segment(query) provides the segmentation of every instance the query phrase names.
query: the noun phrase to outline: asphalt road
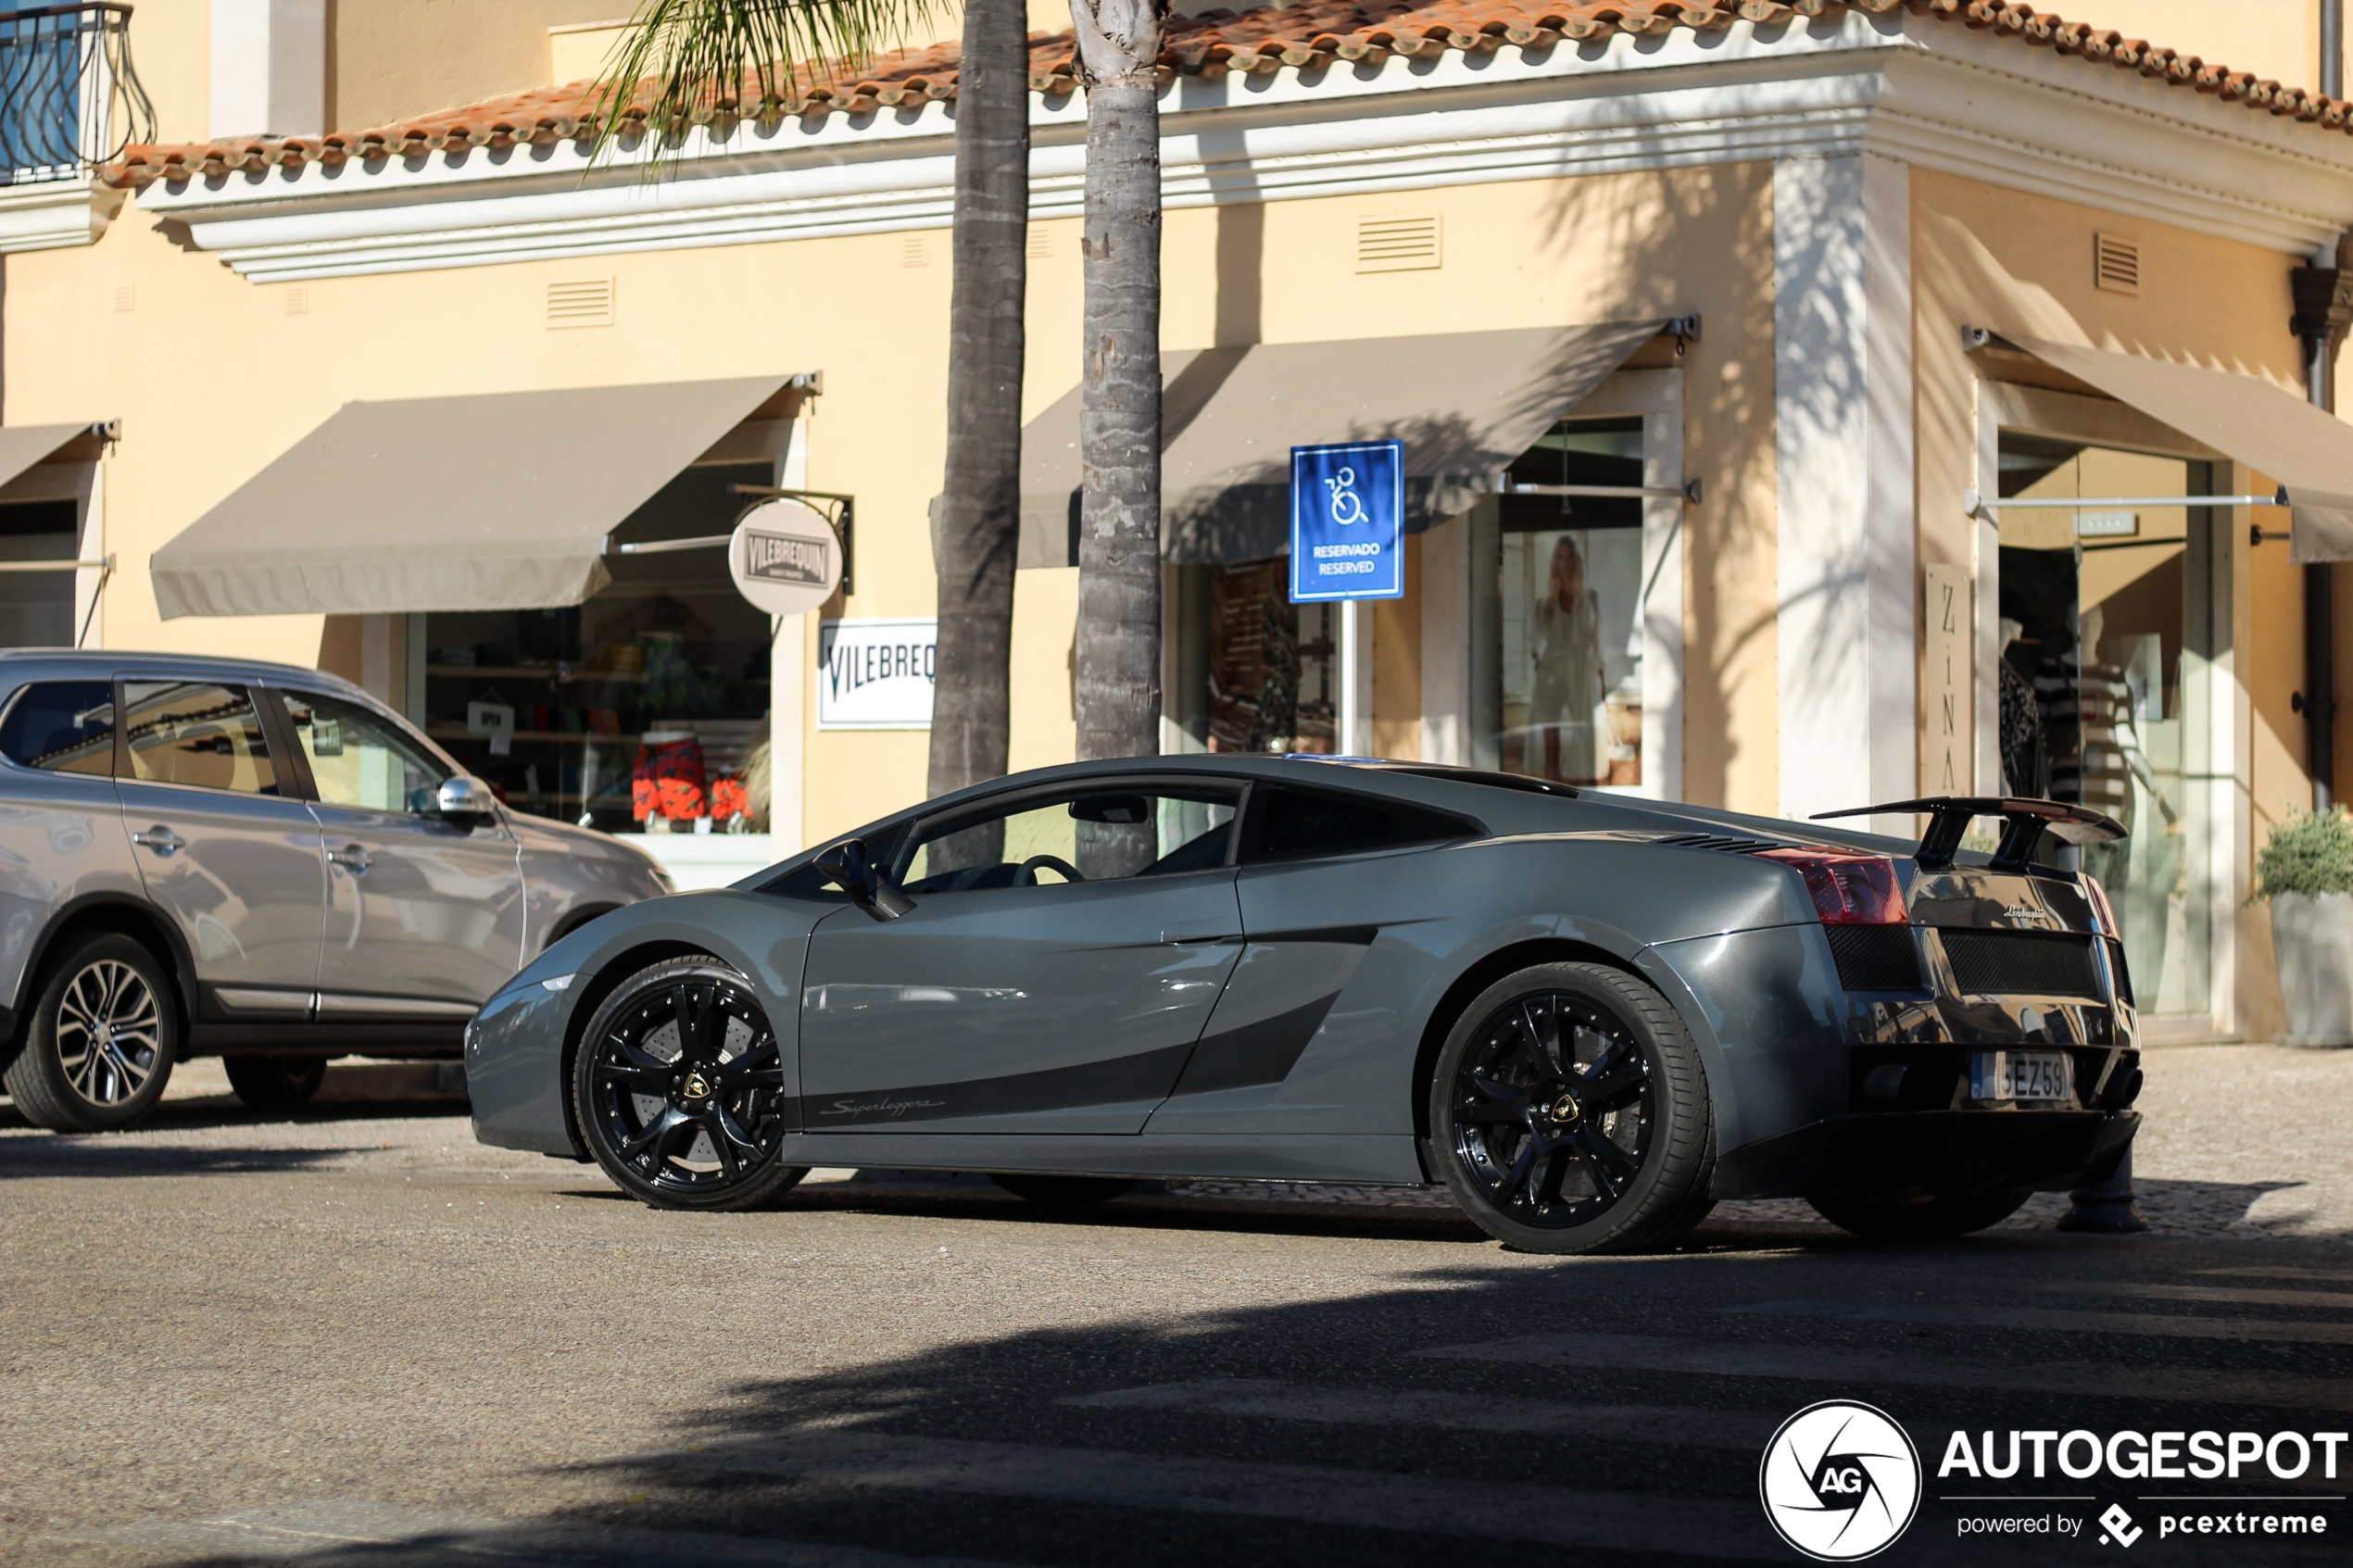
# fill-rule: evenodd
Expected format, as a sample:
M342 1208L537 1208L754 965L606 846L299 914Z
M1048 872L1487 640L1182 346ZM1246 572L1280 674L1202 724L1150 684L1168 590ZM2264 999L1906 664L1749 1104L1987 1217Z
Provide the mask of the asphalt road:
M2158 1234L2122 1240L2053 1234L2047 1204L1988 1236L1928 1248L1850 1242L1790 1205L1726 1206L1685 1252L1650 1259L1560 1261L1510 1254L1418 1195L1217 1186L1133 1198L1085 1217L1049 1216L981 1185L821 1174L778 1212L661 1214L623 1200L589 1168L476 1147L456 1102L399 1094L398 1073L335 1071L333 1099L294 1119L252 1116L190 1072L156 1125L128 1136L56 1137L0 1118L0 1562L78 1564L748 1563L882 1568L917 1562L1348 1564L1688 1560L1802 1562L1770 1533L1757 1495L1760 1451L1781 1421L1818 1399L1868 1399L1904 1425L1927 1467L1917 1520L1880 1562L2345 1560L2353 1450L2339 1449L2338 1475L2202 1481L1938 1477L1954 1430L2315 1432L2353 1426L2353 1247L2340 1199L2353 1058L2243 1051L2165 1056L2143 1177ZM2159 1537L2166 1515L2322 1517L2326 1537ZM1962 1536L1963 1520L2047 1521L2054 1534ZM2132 1548L2103 1544L2097 1516L2113 1502L2133 1515Z

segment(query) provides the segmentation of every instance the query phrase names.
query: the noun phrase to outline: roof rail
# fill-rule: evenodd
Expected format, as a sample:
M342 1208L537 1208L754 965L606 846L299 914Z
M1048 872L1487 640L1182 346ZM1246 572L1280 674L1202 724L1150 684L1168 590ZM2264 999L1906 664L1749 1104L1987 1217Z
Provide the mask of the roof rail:
M1980 816L1999 816L2005 825L1990 866L2004 871L2023 870L2037 841L2045 831L2066 843L2079 845L2118 841L2127 837L2127 830L2114 819L2076 804L2040 798L1933 797L1816 814L1812 821L1878 814L1925 813L1932 818L1914 859L1922 870L1948 869L1971 820Z

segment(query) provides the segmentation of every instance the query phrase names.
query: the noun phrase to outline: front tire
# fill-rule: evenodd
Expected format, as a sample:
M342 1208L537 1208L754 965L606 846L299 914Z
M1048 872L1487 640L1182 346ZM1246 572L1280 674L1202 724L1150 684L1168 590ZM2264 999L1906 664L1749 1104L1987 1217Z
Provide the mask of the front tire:
M23 1118L34 1125L58 1131L82 1132L127 1129L144 1120L160 1099L179 1054L180 1024L170 983L163 966L143 944L124 935L98 932L81 938L52 962L28 1021L24 1047L5 1075L6 1086Z
M1989 1228L2018 1211L2032 1195L2029 1191L1906 1198L1855 1195L1809 1198L1810 1206L1833 1223L1856 1236L1876 1240L1932 1240L1955 1237Z
M321 1088L327 1063L324 1058L292 1058L230 1056L222 1060L234 1096L251 1109L265 1110L292 1110L308 1102Z
M1695 1047L1672 1009L1655 989L1615 968L1580 962L1533 965L1490 986L1466 1008L1440 1053L1430 1091L1428 1159L1466 1213L1490 1234L1517 1250L1558 1254L1662 1249L1688 1233L1708 1211L1714 1153L1711 1101Z
M574 1060L573 1089L577 1121L592 1156L618 1185L653 1207L739 1210L769 1204L799 1181L809 1169L781 1162L788 1111L780 1044L746 977L713 958L667 960L640 972L619 985L592 1018Z

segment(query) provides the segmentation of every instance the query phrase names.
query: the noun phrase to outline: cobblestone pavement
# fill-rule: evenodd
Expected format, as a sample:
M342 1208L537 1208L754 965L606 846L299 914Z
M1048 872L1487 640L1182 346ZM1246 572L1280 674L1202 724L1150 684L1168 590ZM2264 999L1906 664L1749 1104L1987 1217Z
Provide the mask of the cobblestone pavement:
M450 1563L903 1568L949 1563L1478 1565L1534 1550L1554 1560L1791 1562L1756 1503L1761 1446L1789 1414L1823 1398L1868 1399L1899 1419L1931 1464L1956 1433L2006 1429L2343 1431L2353 1410L2353 1163L2341 1131L2353 1109L2353 1055L2224 1046L2152 1052L2138 1183L2152 1235L2120 1239L2052 1233L2053 1198L1987 1236L1920 1248L1857 1243L1793 1204L1726 1204L1679 1256L1564 1261L1503 1252L1429 1192L1269 1184L1187 1183L1080 1215L1045 1214L975 1179L822 1171L773 1213L677 1215L623 1202L593 1169L484 1147L428 1069L339 1066L311 1110L263 1118L234 1104L214 1063L186 1069L156 1123L130 1135L61 1138L0 1121L0 1563L82 1568L412 1568ZM2150 1531L2133 1558L2168 1558L2145 1482L1939 1486L1932 1474L1918 1523L1888 1562L1986 1562L1971 1518L2070 1519L2080 1535L2001 1542L2003 1561L2106 1562L2097 1515L2114 1502ZM2353 1531L2345 1474L2308 1474L2196 1490L2219 1508L2303 1514ZM2339 1560L2342 1544L2266 1539L2232 1549L2231 1563Z

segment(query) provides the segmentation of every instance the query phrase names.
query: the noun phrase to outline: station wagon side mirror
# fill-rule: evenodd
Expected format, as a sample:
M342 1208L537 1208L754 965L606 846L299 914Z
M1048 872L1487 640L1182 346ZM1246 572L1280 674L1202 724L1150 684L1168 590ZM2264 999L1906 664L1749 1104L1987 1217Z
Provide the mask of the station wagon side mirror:
M847 891L853 903L876 922L899 919L914 909L914 903L871 857L864 841L852 837L822 851L813 863L818 870Z
M433 814L450 825L469 830L495 820L495 798L488 787L480 781L465 775L458 775L444 781L437 788Z

